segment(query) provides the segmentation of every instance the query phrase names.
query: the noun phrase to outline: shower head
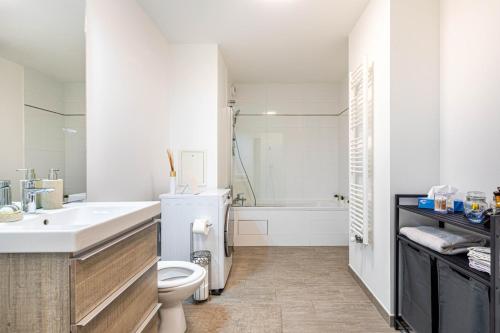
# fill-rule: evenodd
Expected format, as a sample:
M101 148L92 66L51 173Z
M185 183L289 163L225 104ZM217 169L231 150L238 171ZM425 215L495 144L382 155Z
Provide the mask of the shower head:
M237 117L239 115L240 111L239 109L234 112L234 117Z

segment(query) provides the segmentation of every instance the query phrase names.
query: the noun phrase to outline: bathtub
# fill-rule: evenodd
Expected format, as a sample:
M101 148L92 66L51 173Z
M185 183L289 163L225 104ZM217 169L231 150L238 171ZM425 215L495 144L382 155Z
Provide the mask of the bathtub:
M307 202L289 202L270 205L260 204L256 207L245 207L237 206L233 207L235 220L234 237L235 246L348 246L348 206L336 200L320 200Z

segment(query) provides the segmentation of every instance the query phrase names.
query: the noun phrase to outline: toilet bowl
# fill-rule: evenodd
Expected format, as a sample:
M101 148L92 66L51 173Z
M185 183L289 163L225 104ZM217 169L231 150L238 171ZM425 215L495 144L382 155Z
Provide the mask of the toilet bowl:
M186 299L191 296L202 283L207 273L203 267L193 263L181 261L160 261L158 264L158 285L159 301L162 305L160 312L160 333L184 333L186 330L186 323L182 303Z

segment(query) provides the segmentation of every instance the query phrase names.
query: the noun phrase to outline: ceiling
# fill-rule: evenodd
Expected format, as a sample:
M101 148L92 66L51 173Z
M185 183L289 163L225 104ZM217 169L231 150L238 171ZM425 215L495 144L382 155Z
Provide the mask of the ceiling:
M85 45L84 28L85 0L0 0L0 56L25 66L30 67L52 76L61 81L85 81Z
M266 82L339 82L347 77L347 36L369 0L137 0L156 22L170 43L215 43L219 44L233 81L239 83ZM0 0L0 56L50 75L62 81L85 81L85 48L84 25L85 0Z
M234 82L242 83L267 82L283 83L298 82L339 82L347 77L348 46L347 37L369 0L138 0L147 12L156 22L170 43L218 43Z

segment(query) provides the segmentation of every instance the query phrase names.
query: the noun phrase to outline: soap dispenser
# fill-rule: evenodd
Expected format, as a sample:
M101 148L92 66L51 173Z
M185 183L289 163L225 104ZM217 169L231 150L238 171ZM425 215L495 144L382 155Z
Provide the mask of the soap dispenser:
M59 169L55 169L51 168L49 171L48 179L42 179L42 187L48 189L52 189L55 191L44 193L42 197L41 205L43 209L58 209L62 208L63 202L63 179L59 179L58 175Z

